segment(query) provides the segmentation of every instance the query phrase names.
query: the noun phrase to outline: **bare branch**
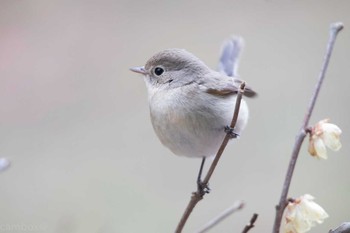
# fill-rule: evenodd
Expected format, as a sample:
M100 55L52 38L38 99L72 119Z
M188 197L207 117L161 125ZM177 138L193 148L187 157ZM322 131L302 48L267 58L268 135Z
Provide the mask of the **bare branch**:
M256 221L258 217L258 214L254 213L251 219L249 224L246 225L242 232L243 233L247 233L249 230L255 226L254 224Z
M308 108L303 121L302 126L296 139L293 149L290 161L286 175L279 203L276 207L276 213L274 225L273 229L273 233L279 233L283 214L287 201L287 197L291 181L297 160L300 150L302 144L305 137L310 118L316 102L320 89L326 73L337 35L343 28L343 24L339 22L331 25L330 31L330 35L324 60L321 71L319 75L319 78L317 83L313 94Z
M194 208L200 200L202 200L205 193L201 192L201 190L197 189L197 191L192 193L191 199L190 200L185 210L177 227L175 232L177 233L181 233L183 228L185 225L190 215ZM205 186L208 185L210 179L215 169L220 158L230 139L230 135L226 135L213 161L202 183L204 187ZM241 101L244 91L245 87L245 83L243 82L240 86L240 90L237 94L235 108L232 121L230 127L233 128L235 127L238 117Z
M206 176L205 177L203 181L203 184L207 185L208 184L211 177L222 154L227 144L230 139L230 136L226 135L218 151L216 156L211 165ZM238 117L241 101L245 88L245 82L243 82L240 86L240 91L239 91L237 96L235 108L233 118L230 125L231 128L234 128L238 119Z
M197 233L202 233L206 232L222 221L230 215L236 212L244 207L244 203L243 201L239 201L235 203L230 207L218 215L218 216L211 220L198 231Z

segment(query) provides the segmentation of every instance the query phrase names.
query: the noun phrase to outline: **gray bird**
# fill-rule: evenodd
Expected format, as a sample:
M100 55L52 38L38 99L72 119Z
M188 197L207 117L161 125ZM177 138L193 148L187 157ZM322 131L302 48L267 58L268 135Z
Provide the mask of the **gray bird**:
M162 144L171 150L174 154L183 156L204 158L202 164L203 166L205 158L216 154L228 130L228 126L232 119L238 90L242 81L236 77L229 77L237 74L238 57L242 46L242 39L233 38L225 43L220 60L219 68L220 72L215 71L211 69L195 56L183 49L167 49L152 56L146 63L145 67L134 67L130 70L144 75L144 79L147 87L151 119L153 127ZM242 99L238 119L233 133L239 135L247 124L249 113L246 102ZM257 94L250 87L246 86L244 95L248 97L253 97Z

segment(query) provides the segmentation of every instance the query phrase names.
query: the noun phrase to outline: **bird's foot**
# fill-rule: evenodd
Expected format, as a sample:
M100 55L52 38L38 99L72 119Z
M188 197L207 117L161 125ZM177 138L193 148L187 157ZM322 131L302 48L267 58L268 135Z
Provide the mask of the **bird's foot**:
M210 189L208 184L205 184L201 181L197 181L197 189L201 196L204 196L205 194L209 194L211 190L212 189Z
M225 133L232 139L239 137L239 134L235 133L233 128L229 127L231 126L226 126L224 129Z

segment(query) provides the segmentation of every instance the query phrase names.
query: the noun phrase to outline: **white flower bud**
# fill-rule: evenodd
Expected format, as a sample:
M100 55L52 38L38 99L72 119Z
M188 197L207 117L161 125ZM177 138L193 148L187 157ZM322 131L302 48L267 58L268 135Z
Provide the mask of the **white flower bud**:
M304 233L310 230L316 223L321 224L328 215L323 208L313 201L314 197L308 194L306 194L289 203L286 209L285 220L286 218L286 223L284 227L284 233Z
M311 155L316 157L318 158L327 159L327 152L326 147L327 147L334 151L338 151L341 147L340 139L340 135L342 132L340 128L337 125L329 123L329 119L325 119L320 121L312 128L309 140L309 148L308 150Z

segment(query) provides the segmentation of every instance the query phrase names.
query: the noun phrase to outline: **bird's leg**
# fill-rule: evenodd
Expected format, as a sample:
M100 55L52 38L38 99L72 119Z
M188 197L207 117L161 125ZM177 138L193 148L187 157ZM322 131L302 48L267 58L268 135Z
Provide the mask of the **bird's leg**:
M238 134L234 132L234 128L232 128L229 126L225 126L224 130L226 134L227 133L231 139L233 139L239 137L239 134Z
M206 194L210 192L210 187L209 189L208 184L204 184L201 179L202 174L206 158L204 157L203 156L202 161L200 167L200 168L197 179L197 188L201 195L204 196Z

